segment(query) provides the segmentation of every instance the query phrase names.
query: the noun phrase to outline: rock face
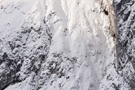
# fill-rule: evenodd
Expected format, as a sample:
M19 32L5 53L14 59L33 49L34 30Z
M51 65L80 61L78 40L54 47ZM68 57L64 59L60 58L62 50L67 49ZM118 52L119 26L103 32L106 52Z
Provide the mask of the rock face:
M115 22L115 15L112 3L114 1L104 0L33 0L0 0L0 63L0 90L129 90L134 88L134 49L134 10L131 8L134 7L134 0L128 0L116 1L114 4L116 8L116 16L117 18ZM115 39L117 43L117 47L115 49ZM115 63L117 63L119 67L117 69ZM117 21L117 29L115 26Z
M135 25L134 21L135 17L135 7L134 9L135 5L135 1L133 0L122 0L118 2L116 2L115 6L116 6L117 22L117 42L118 40L117 44L119 63L119 70L120 68L119 72L122 77L124 77L124 79L129 85L131 89L132 90L134 90L135 88Z

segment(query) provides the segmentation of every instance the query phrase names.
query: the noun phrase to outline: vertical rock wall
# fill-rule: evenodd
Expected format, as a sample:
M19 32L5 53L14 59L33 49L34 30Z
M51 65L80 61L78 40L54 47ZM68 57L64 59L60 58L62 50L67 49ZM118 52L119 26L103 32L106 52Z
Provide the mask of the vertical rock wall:
M118 57L120 66L119 68L119 72L122 77L124 77L125 81L130 85L131 89L132 90L135 88L135 76L134 78L135 74L135 42L134 44L135 40L135 22L134 24L135 16L135 3L134 5L135 1L133 0L120 0L118 1L116 0L115 6L116 6L117 23L117 45Z

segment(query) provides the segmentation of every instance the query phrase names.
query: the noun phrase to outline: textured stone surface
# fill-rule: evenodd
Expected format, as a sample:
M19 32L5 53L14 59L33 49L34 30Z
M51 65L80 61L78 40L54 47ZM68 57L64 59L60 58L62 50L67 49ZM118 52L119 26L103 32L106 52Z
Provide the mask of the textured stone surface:
M134 65L135 61L135 22L134 24L135 16L135 1L133 0L122 0L114 5L116 5L117 24L117 48L119 63L119 69L120 69L119 71L122 76L123 78L124 76L125 81L130 85L131 89L132 90L135 88L135 70L134 72L135 68L135 63Z

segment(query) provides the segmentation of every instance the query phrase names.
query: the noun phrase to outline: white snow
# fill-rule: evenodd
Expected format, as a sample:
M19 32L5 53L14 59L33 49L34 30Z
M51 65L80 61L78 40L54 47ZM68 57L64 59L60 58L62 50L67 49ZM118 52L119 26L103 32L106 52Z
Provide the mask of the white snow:
M37 52L44 53L48 53L45 51L37 51L37 48L41 45L49 45L50 42L47 39L47 33L45 30L49 27L51 31L47 31L52 34L52 38L50 47L45 48L49 51L47 60L43 64L42 62L42 67L40 72L37 77L37 83L35 87L29 84L31 80L33 80L34 75L32 74L25 76L24 73L27 73L27 68L28 70L31 60L32 59L25 59L22 67L20 73L22 78L27 78L23 81L9 86L4 90L32 90L32 88L36 89L39 85L43 83L41 86L40 90L101 90L101 86L101 82L107 86L108 84L104 79L105 75L108 73L107 70L112 73L115 72L113 65L111 65L115 59L115 44L112 37L109 34L109 21L108 16L101 12L100 7L98 0L10 0L12 1L6 0L0 0L0 5L6 9L0 11L0 38L3 42L4 46L3 51L11 53L5 41L11 41L15 39L19 34L22 30L22 26L25 28L29 28L33 27L34 28L29 35L25 34L22 37L22 42L26 42L26 50L20 51L22 54L22 56L29 56ZM46 67L50 65L46 64L52 60L59 62L62 59L63 61L60 65L60 70L64 67L63 71L67 74L59 79L54 72L46 81L46 76L41 74L47 73L48 71ZM53 52L58 54L62 53L61 59L52 57ZM72 63L63 57L67 57L73 60L74 62ZM57 67L55 63L51 66L54 68ZM37 30L41 26L44 30ZM46 26L43 22L44 18L46 21ZM66 79L68 75L71 78ZM72 58L76 58L76 62L74 59ZM44 79L40 79L41 76Z

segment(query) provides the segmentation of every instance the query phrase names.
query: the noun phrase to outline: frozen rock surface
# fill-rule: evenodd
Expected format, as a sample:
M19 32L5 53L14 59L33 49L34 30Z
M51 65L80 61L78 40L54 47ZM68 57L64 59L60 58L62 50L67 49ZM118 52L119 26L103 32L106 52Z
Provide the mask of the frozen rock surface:
M118 0L114 2L115 10L114 13L113 4L112 6L113 1L107 0L0 0L0 63L0 90L129 90L135 88L134 80L134 49L135 44L134 39L134 0ZM115 47L115 42L117 42L117 47ZM115 14L116 12L116 22L115 19ZM115 26L117 21L117 26Z

